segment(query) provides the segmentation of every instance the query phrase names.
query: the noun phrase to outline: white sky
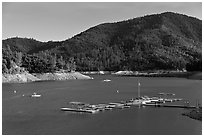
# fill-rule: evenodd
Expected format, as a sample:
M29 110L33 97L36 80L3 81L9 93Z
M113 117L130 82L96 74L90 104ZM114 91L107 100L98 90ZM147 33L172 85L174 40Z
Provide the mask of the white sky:
M51 2L27 2L29 3L21 2L13 3L15 2L3 2L2 7L2 35L3 39L16 36L20 37L24 37L33 38L42 41L50 41L48 40L59 41L64 40L73 36L89 28L97 25L103 23L120 21L132 18L143 16L149 14L160 13L168 11L175 12L192 16L197 18L202 19L202 2L185 2L187 3L181 2L151 2L117 2L109 3L111 2L101 3L79 2L75 3L67 2L61 2L57 3Z

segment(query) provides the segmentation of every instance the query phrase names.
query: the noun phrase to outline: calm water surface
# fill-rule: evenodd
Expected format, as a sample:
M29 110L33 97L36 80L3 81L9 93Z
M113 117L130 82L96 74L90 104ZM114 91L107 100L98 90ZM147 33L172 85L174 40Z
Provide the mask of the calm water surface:
M43 134L50 135L55 134L66 135L75 134L114 135L143 134L147 135L162 134L168 135L187 134L202 134L202 122L195 120L189 118L181 115L181 113L187 110L176 108L134 107L123 109L117 109L109 111L100 112L96 114L84 114L59 111L61 107L66 107L68 102L73 101L78 101L95 104L100 103L106 103L127 100L137 96L137 81L140 80L141 86L141 95L153 96L160 92L175 93L177 98L184 98L190 101L192 105L195 105L196 100L202 101L202 80L192 80L180 78L148 78L126 77L117 77L109 75L102 75L104 76L95 75L93 80L80 80L58 81L37 82L22 84L3 84L2 89L2 134L20 134L35 135ZM34 92L37 92L41 94L42 98L31 98L28 96ZM103 82L104 79L111 79L111 82ZM16 89L17 93L12 92ZM115 92L119 89L119 93Z

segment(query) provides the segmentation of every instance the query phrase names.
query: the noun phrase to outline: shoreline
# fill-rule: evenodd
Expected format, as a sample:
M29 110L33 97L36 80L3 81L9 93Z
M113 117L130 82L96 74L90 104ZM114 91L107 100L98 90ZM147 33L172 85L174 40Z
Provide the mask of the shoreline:
M132 77L130 76L135 77L169 77L184 78L198 80L202 80L202 72L177 72L175 73L160 73L150 74L142 75L144 74L132 75L117 75L120 76L128 76Z
M110 71L91 71L89 72L64 72L46 73L33 73L31 74L27 72L24 72L20 74L2 74L2 83L18 83L37 82L47 81L64 80L68 80L87 79L92 79L94 78L89 75L107 75L107 74L116 76L139 77L174 77L191 79L198 80L202 80L202 72L159 72L152 72L150 73L146 72L142 72L124 71L118 71L121 73L116 72L114 73Z
M201 107L199 108L193 109L187 112L182 113L183 116L186 116L192 119L193 119L197 120L202 121L202 108Z
M123 77L121 76L132 77L170 77L185 78L189 79L202 80L202 72L185 72L179 71L181 72L177 71L157 71L153 72L155 71L150 72L140 71L142 72L134 71L120 71L116 72L110 71L88 71L84 72L80 72L83 74L94 75L110 75L119 76Z
M58 73L60 72L54 73L41 73L43 74L35 73L31 74L27 72L24 72L20 74L3 74L2 77L2 83L20 83L37 82L47 81L64 80L75 80L79 79L84 80L89 79L93 79L92 77L85 75L82 74L78 72L74 72L64 73L65 72Z

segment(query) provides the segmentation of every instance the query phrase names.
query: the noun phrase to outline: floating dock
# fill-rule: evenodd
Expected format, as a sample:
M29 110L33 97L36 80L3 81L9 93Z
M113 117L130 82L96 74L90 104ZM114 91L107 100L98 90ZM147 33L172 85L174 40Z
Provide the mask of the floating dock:
M61 108L62 111L68 111L77 112L81 112L85 113L83 112L88 113L94 113L98 112L98 110L86 109L81 109L67 108Z
M156 104L143 104L144 106L148 106L161 107L167 107L180 108L196 108L196 106L192 106L178 105L168 105L160 104L154 103Z
M128 108L132 106L147 106L160 107L164 107L181 108L196 108L196 106L183 105L165 104L167 102L171 102L180 101L184 99L178 98L168 98L154 97L142 96L134 99L132 99L128 101L112 102L104 104L90 104L82 102L70 102L68 103L72 106L70 107L63 107L62 106L61 111L79 112L88 113L96 113L100 111L110 110L115 109L119 109Z

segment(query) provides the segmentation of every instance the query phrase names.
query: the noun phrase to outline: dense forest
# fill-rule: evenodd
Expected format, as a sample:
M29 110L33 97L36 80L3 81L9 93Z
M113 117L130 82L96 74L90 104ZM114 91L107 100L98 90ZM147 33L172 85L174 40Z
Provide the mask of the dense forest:
M2 53L3 57L2 64L3 73L19 73L23 68L31 73L36 73L53 72L58 70L79 71L91 71L106 70L110 71L125 70L134 70L139 71L144 70L181 70L185 69L189 71L202 71L202 21L198 19L184 15L170 12L164 12L166 13L150 15L113 23L104 23L91 28L71 38L64 41L56 41L40 42L33 39L14 37L16 38L10 38L3 40L2 49ZM20 66L21 68L15 67Z

